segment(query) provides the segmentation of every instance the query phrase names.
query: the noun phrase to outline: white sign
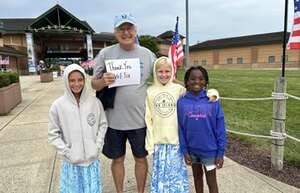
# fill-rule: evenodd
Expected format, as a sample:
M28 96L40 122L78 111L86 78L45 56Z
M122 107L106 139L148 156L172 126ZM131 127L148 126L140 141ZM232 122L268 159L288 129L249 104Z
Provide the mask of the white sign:
M109 88L113 87L129 85L135 85L140 84L141 73L139 72L141 71L140 66L140 62L139 58L133 58L131 59L124 59L106 60L105 63L107 72L112 72L115 76L115 81L113 84L109 85Z

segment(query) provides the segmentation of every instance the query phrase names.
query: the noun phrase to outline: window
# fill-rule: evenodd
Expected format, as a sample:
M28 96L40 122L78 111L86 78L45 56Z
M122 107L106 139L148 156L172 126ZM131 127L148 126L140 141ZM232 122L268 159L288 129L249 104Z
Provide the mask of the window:
M243 58L242 57L238 57L237 60L237 64L243 64Z
M232 58L227 58L227 64L232 64L233 60Z
M202 66L204 66L208 63L207 62L206 60L202 60L201 63Z
M275 56L269 56L268 61L268 63L275 63Z
M198 60L194 60L194 65L198 65L199 64Z
M285 62L288 62L288 55L285 55ZM283 56L281 56L281 62L283 62Z

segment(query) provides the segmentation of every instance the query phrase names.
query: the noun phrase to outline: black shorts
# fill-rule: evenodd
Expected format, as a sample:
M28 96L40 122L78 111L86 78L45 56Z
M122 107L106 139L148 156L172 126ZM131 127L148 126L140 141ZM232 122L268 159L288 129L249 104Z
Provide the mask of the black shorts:
M146 157L148 153L145 149L146 128L137 129L133 130L118 130L110 128L108 128L105 136L103 149L102 151L105 156L111 159L116 159L126 154L126 142L128 138L131 148L132 152L135 157L140 158Z

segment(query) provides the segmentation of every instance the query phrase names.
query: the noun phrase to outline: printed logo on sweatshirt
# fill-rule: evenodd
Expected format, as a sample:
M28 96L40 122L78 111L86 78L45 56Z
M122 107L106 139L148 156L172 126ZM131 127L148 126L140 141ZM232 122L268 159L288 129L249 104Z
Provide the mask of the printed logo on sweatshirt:
M154 98L154 108L157 113L162 117L168 117L174 113L175 112L176 102L173 96L168 93L164 92L163 92L159 94Z
M200 118L207 118L207 115L203 113L198 113L188 112L187 114L189 118L197 118L195 119Z
M96 118L95 114L91 113L89 113L87 117L87 121L88 123L91 127L95 124L96 120Z

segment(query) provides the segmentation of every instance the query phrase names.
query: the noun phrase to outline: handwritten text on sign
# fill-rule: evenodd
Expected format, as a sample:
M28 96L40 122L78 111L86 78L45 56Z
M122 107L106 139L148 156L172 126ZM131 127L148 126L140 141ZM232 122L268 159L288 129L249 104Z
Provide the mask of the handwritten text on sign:
M130 59L124 59L106 60L105 63L107 72L112 72L115 76L115 81L113 84L109 85L109 88L113 87L129 85L133 85L140 84L140 62L139 58L132 58Z

